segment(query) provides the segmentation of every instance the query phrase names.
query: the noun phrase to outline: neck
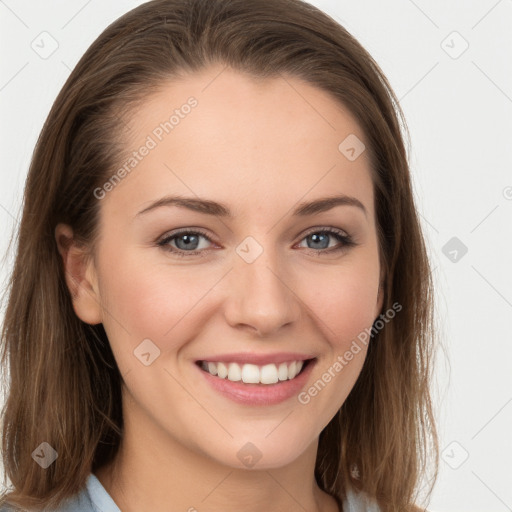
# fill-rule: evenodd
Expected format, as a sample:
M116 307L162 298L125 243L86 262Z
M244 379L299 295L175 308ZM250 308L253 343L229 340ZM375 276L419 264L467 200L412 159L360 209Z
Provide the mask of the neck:
M318 439L313 443L293 462L283 467L262 469L240 469L226 466L202 453L186 447L150 422L145 422L138 414L136 418L127 417L124 422L124 435L117 455L113 462L100 468L95 474L122 512L133 512L143 510L158 512L173 510L196 512L207 510L211 512L234 512L242 509L246 512L257 512L264 510L269 512L305 510L315 512L338 512L338 505L334 499L318 487L314 475Z

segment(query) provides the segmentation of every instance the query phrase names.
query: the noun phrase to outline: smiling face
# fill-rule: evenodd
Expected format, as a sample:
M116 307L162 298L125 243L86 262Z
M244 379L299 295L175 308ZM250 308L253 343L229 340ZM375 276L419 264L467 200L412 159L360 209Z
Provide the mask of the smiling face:
M319 434L344 402L360 373L366 354L365 345L339 372L332 369L363 330L370 327L383 306L379 286L380 270L372 183L367 151L351 161L337 147L351 133L364 142L365 136L349 112L326 93L295 78L258 80L229 69L213 67L166 85L143 103L130 119L131 135L126 147L132 156L130 172L100 199L101 224L96 266L88 268L93 290L75 299L75 311L85 321L102 321L125 384L123 403L126 428L154 441L153 455L158 459L164 445L179 446L231 467L248 467L245 456L261 457L256 468L277 467L292 462L316 442ZM242 380L232 384L201 369L201 362L214 373L223 371L222 361L235 379L240 368ZM326 384L305 404L297 398L320 379ZM293 368L281 364L310 359L295 378ZM343 199L304 208L304 204L335 196ZM261 376L261 366L267 384L249 384L242 381ZM332 379L321 378L330 369ZM180 204L175 197L191 199Z

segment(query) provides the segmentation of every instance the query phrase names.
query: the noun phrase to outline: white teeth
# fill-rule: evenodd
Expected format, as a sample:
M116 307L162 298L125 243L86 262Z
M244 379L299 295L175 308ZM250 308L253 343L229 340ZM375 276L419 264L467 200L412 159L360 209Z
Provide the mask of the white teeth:
M288 368L288 379L292 379L295 377L296 373L296 361L292 362Z
M260 383L260 371L257 365L249 364L244 364L241 371L242 381L245 383Z
M227 367L224 363L220 362L218 364L217 362L217 367L218 377L223 378L227 377L228 373L228 371Z
M270 384L278 382L278 372L277 368L275 364L269 364L262 367L260 373L260 382L264 384Z
M245 364L241 365L233 362L211 362L201 361L201 368L213 375L223 379L225 378L234 382L241 381L252 384L273 384L282 381L290 380L296 377L302 369L304 361L294 361L281 363L278 365L274 364L270 364L259 366L252 364Z
M212 362L209 362L208 361L206 370L213 375L217 375L217 367L216 363Z
M235 363L230 363L228 367L228 380L233 381L238 381L242 379L242 375L241 370L239 365Z
M286 363L281 363L279 366L278 373L278 377L280 381L283 381L288 379L288 368Z

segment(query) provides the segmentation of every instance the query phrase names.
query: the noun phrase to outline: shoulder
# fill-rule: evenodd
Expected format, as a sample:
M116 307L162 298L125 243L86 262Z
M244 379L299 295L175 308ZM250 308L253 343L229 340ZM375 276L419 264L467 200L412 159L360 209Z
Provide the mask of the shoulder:
M381 509L375 501L369 499L367 495L363 492L355 492L350 489L347 493L347 498L343 504L343 508L349 512L381 512ZM412 504L405 512L428 512L427 509Z
M58 509L53 509L52 512L121 512L120 510L95 475L91 472L87 479L86 484L81 491L61 504ZM20 512L20 509L7 504L2 504L0 507L0 512ZM8 494L3 498L8 500Z
M97 508L95 508L89 496L89 479L88 484L77 494L69 498L60 504L58 508L52 510L52 512L98 512ZM0 504L0 512L27 512L26 510L7 503ZM9 499L9 494L7 494L3 497L4 501Z
M343 510L350 512L381 512L379 507L377 503L369 499L365 492L356 492L350 489L347 492L347 496L345 501L343 503Z

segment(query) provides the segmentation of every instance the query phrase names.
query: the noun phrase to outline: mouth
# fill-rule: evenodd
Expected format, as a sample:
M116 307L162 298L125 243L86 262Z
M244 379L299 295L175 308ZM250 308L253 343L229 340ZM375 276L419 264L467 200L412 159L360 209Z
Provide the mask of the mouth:
M307 384L317 360L317 357L309 359L294 359L277 363L258 364L228 361L214 361L200 360L195 362L195 366L209 388L223 397L227 398L236 403L248 406L268 406L285 402L297 397L300 392Z
M201 359L195 363L205 372L217 378L247 384L257 384L267 386L294 379L301 375L315 358L303 360L294 360L282 362L278 364L272 363L263 365L259 365L248 363L242 364L235 362L206 361Z

